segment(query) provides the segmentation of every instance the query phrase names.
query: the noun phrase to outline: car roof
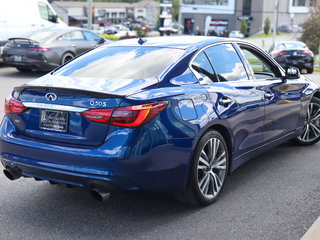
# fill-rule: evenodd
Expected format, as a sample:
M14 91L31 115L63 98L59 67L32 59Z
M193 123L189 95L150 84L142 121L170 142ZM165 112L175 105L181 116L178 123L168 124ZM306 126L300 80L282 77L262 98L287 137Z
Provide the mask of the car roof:
M107 45L110 46L137 46L160 47L175 48L182 49L186 49L193 46L200 47L207 46L205 45L221 42L227 41L231 42L231 40L227 38L216 37L204 36L171 36L167 37L154 37L142 38L143 42L141 41L142 44L139 44L139 38L135 38L126 40L121 40Z

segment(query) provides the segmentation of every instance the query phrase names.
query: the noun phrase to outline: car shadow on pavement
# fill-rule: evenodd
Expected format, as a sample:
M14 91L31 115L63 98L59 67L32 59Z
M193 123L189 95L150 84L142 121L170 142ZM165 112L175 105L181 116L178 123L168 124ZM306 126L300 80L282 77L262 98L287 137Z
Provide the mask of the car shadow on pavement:
M127 238L136 239L157 234L164 229L170 229L171 224L184 224L189 229L196 215L199 221L205 221L200 217L204 214L218 216L224 211L232 211L236 197L240 203L247 201L252 194L262 194L250 192L246 193L246 189L254 185L272 178L282 178L281 171L288 168L291 164L291 157L295 156L295 151L309 151L305 148L297 148L288 143L286 143L248 162L235 171L228 179L224 191L216 203L208 207L201 208L182 204L169 194L165 193L129 193L121 192L112 194L110 199L105 202L99 202L93 199L87 191L77 188L68 188L64 186L50 185L46 182L35 182L31 179L21 179L12 184L11 194L18 201L6 202L2 208L2 214L8 215L16 213L18 217L10 217L10 225L17 229L23 228L28 229L40 229L48 234L47 239L55 239L58 235L63 239L108 239L112 238L122 239ZM33 184L31 191L27 192L20 188L16 192L17 184ZM316 144L313 148L317 148L320 144Z

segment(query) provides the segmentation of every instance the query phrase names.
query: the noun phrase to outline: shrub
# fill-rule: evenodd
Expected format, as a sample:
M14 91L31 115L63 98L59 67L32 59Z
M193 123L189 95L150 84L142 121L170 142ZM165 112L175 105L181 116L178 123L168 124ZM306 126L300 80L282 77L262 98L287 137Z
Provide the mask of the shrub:
M310 17L302 24L303 30L302 36L301 36L300 40L304 42L310 49L314 54L318 54L319 50L320 38L320 7L314 9L311 13Z
M267 36L269 34L270 28L270 21L268 16L265 20L264 25L264 32Z

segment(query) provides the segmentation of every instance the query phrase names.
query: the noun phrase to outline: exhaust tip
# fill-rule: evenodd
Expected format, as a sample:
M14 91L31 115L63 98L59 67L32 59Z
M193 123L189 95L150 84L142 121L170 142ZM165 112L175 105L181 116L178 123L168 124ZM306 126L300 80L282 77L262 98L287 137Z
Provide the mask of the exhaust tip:
M11 168L7 168L3 170L4 175L9 179L13 181L14 180L19 179L21 177L21 173L18 171Z
M97 200L102 202L108 200L110 196L110 192L108 192L104 189L98 188L93 188L90 192L92 197Z

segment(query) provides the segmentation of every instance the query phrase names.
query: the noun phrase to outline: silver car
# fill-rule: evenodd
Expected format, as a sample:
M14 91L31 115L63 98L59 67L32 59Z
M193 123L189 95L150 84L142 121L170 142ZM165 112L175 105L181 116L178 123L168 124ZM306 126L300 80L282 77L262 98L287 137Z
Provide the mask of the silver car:
M19 71L26 72L34 70L45 71L49 71L67 62L76 56L98 46L109 41L88 30L80 28L70 27L66 28L47 28L27 33L20 37L10 38L8 42L4 47L3 52L3 63L16 67Z

